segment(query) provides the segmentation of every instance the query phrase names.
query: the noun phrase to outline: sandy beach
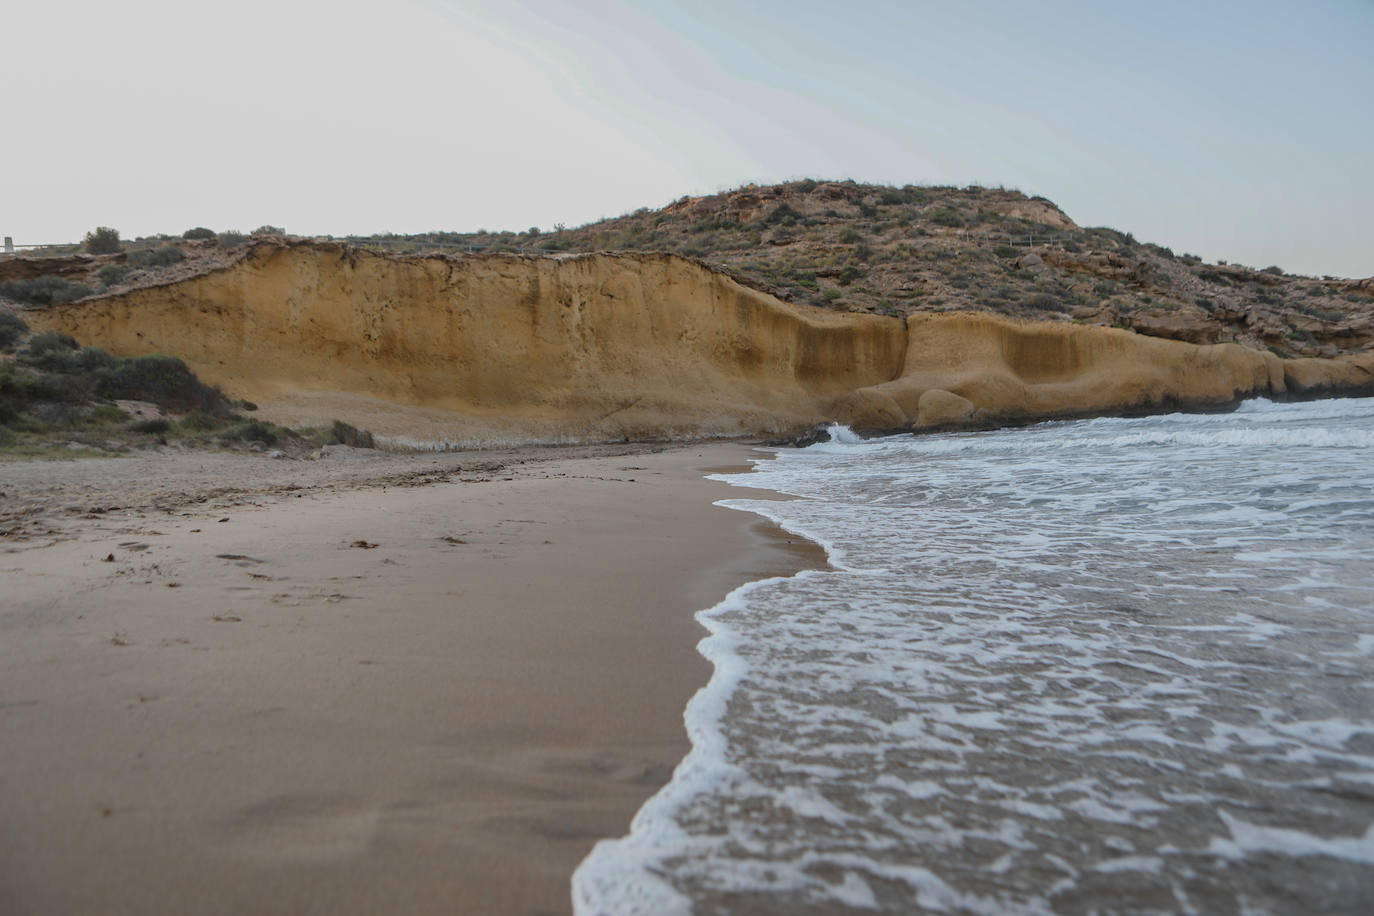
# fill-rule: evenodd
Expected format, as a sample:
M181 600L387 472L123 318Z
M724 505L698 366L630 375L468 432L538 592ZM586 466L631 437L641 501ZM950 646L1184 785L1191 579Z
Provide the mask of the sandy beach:
M0 465L0 709L5 759L0 788L0 913L560 913L569 911L569 874L599 838L624 834L635 810L668 776L687 748L681 710L710 671L693 647L704 633L691 616L746 580L823 563L823 554L755 517L711 505L717 499L751 493L702 479L706 469L745 464L748 445L724 443L670 447L626 446L400 456L333 447L314 462L185 452L121 459Z

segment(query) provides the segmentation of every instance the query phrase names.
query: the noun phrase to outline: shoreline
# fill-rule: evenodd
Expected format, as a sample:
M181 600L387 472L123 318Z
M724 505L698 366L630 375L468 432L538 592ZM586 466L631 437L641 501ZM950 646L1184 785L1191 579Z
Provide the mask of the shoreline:
M311 464L195 454L114 468L108 459L49 466L0 465L0 579L12 597L0 619L0 715L11 740L0 810L9 827L0 846L0 900L6 912L569 912L571 874L598 840L626 835L635 810L662 785L690 748L682 717L687 701L712 673L694 646L706 633L693 617L745 582L824 563L824 552L756 515L713 505L720 498L773 496L704 479L704 473L748 464L749 444L713 442L670 446L534 450L377 458L340 449Z

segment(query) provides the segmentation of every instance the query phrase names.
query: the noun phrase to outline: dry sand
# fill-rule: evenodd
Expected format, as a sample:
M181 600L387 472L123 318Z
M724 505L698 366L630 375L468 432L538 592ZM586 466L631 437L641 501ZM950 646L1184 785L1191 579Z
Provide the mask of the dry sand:
M703 468L742 464L751 452L738 443L660 449L636 447L397 457L338 448L314 462L193 454L0 466L0 912L7 914L554 913L569 911L569 874L600 837L623 835L637 806L664 782L687 748L681 710L710 672L693 646L704 633L691 617L743 581L824 562L821 553L751 516L710 505L714 499L750 493L702 479Z

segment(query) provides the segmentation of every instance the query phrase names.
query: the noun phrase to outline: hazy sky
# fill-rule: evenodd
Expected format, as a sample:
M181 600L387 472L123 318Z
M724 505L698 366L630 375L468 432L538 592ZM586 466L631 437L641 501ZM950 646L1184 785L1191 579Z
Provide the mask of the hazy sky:
M303 235L570 226L695 194L807 176L887 183L1004 185L1051 198L1081 225L1108 225L1204 257L1317 274L1374 276L1374 0L1119 2L1085 0L904 2L540 0L242 0L217 4L172 0L46 0L0 7L4 96L0 150L0 232L23 244L75 240L96 225L113 225L127 237L205 225L218 230L276 224Z

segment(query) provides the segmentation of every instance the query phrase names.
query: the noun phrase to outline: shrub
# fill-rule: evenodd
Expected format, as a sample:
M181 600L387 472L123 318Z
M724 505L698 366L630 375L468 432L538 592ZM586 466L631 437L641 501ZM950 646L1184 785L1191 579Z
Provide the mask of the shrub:
M251 234L255 236L264 235L286 235L285 229L281 227L273 226L269 224L265 224L255 229ZM537 234L537 228L532 228L531 234Z
M804 194L808 194L816 188L818 184L817 181L808 178L798 182L797 186L799 191Z
M279 438L276 432L271 425L257 420L252 420L242 425L233 431L231 438L247 442L258 442L268 446L276 444Z
M1066 310L1066 306L1057 298L1049 293L1041 292L1031 296L1023 302L1028 307L1040 310L1051 311L1062 311Z
M878 210L876 206L861 201L858 205L858 209L861 217L867 219L875 218L878 214Z
M180 420L180 424L186 429L198 432L205 432L217 428L220 424L220 420L201 410L192 410Z
M843 243L850 244L860 242L863 238L861 234L852 227L846 227L839 232L838 236L838 240Z
M800 218L800 214L785 202L774 209L765 220L765 223L770 224L792 225Z
M1276 265L1272 265L1260 270L1261 273L1273 275L1283 275L1283 269Z
M58 331L51 330L38 333L30 339L27 349L27 355L31 360L52 351L73 350L79 349L79 345L71 335Z
M182 238L188 240L208 240L216 238L216 233L211 229L204 227L195 227L184 232Z
M839 273L837 277L837 283L842 286L848 286L863 275L859 268L853 265L846 265Z
M84 239L84 245L89 253L96 254L108 254L120 252L121 248L119 231L109 227L99 227L87 233Z
M179 358L163 355L145 356L119 359L100 376L97 383L97 391L101 397L149 401L173 410L200 410L210 414L223 415L228 412L228 403L222 393L200 381Z
M113 367L118 361L104 349L95 347L79 349L56 345L35 353L31 349L25 361L41 370L69 375L90 375Z
M185 256L181 249L174 245L167 245L160 248L133 252L129 253L128 260L129 264L139 267L156 267L167 266L184 260Z
M97 279L105 286L111 286L118 283L123 280L132 269L132 268L126 265L116 264L109 264L101 267L96 273Z
M330 441L336 443L358 448L375 448L375 439L369 431L361 430L345 422L335 419L332 424L330 431Z
M239 247L247 243L249 237L241 233L233 230L229 230L219 234L217 240L220 247L227 248L234 248Z
M28 331L28 326L20 317L7 312L0 312L0 351L9 351Z
M964 220L960 213L955 209L946 207L935 211L930 219L938 225L954 228L960 228L964 226Z
M35 305L47 305L72 301L92 294L95 289L84 284L76 283L54 275L44 275L33 279L10 281L0 284L0 296Z
M171 424L166 418L160 417L136 422L129 427L131 431L138 433L162 435L169 431Z
M1007 259L1018 257L1018 251L1014 246L1006 244L999 244L994 249L994 253L998 258Z

